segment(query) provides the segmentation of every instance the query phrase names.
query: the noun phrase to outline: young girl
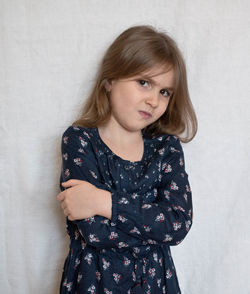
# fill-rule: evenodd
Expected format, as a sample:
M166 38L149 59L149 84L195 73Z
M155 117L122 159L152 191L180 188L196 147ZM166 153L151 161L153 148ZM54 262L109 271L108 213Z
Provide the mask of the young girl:
M86 294L84 293L101 294L163 293L174 294L181 293L174 264L171 255L170 247L181 243L190 229L193 217L191 191L185 167L184 155L180 141L185 143L191 141L197 132L197 119L189 97L185 64L182 56L174 40L165 33L158 31L150 26L136 26L128 29L118 36L108 49L99 67L95 84L91 93L86 101L80 118L65 130L62 136L62 171L60 179L60 188L62 192L57 196L66 217L67 231L70 237L69 252L64 264L60 288L60 293ZM184 131L188 131L185 138L179 137Z

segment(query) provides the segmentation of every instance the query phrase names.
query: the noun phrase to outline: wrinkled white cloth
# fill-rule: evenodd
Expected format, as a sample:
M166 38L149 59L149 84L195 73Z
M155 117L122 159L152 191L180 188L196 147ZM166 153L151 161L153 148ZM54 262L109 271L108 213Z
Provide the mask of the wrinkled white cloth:
M75 120L93 82L97 66L107 47L125 28L137 24L151 24L166 30L178 43L186 60L190 94L199 122L199 129L194 141L183 145L193 193L194 216L192 229L187 239L176 248L172 246L171 250L178 273L178 278L183 294L246 294L250 293L249 277L249 247L250 243L249 228L249 151L250 147L249 116L249 85L250 67L249 14L250 4L248 0L208 1L170 1L166 0L138 1L40 1L22 0L16 1L0 0L0 135L1 139L0 150L1 193L0 210L0 292L6 294L58 294L61 272L69 241L65 227L65 219L56 197L59 192L59 179L61 166L60 141L64 129Z

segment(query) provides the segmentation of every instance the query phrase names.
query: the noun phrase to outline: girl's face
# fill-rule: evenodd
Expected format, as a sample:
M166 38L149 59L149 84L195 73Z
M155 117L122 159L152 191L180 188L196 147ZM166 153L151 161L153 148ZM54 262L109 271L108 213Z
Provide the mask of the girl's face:
M138 131L151 124L161 117L166 110L172 93L173 93L174 77L174 70L172 69L167 72L161 66L157 66L148 71L130 78L113 80L105 85L107 91L110 91L111 116L112 116L110 121L117 123L122 127L129 131ZM147 75L153 76L150 79Z

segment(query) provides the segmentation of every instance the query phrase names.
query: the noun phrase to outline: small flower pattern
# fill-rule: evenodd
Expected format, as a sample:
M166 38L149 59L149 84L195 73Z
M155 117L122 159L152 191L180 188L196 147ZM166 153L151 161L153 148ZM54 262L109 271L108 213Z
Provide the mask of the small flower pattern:
M70 239L70 248L63 267L60 289L60 294L70 293L75 294L91 293L96 294L129 294L138 293L159 294L163 293L174 294L180 294L181 292L174 263L171 255L170 246L178 245L184 240L192 225L193 216L192 201L192 194L185 168L184 154L178 137L168 134L151 137L142 132L144 143L144 152L142 160L133 162L123 159L117 155L102 141L97 128L89 128L77 126L69 126L63 133L61 142L62 162L62 167L60 179L60 190L64 190L61 183L70 179L78 179L87 181L99 188L109 191L112 197L112 216L111 220L99 215L80 220L71 221L66 218L66 229Z

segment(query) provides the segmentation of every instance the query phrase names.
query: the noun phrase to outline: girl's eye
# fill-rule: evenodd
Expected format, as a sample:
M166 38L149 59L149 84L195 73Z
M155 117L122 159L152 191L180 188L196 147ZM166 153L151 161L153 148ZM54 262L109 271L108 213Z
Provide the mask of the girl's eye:
M167 90L162 90L160 91L163 96L166 97L170 97L171 95L171 93Z
M144 86L143 87L148 84L148 81L142 80L137 81L141 84L140 85Z
M165 89L163 89L159 92L165 97L170 97L172 96L171 92L170 92L167 90ZM150 85L148 81L144 80L138 80L139 84L143 87L146 87Z

